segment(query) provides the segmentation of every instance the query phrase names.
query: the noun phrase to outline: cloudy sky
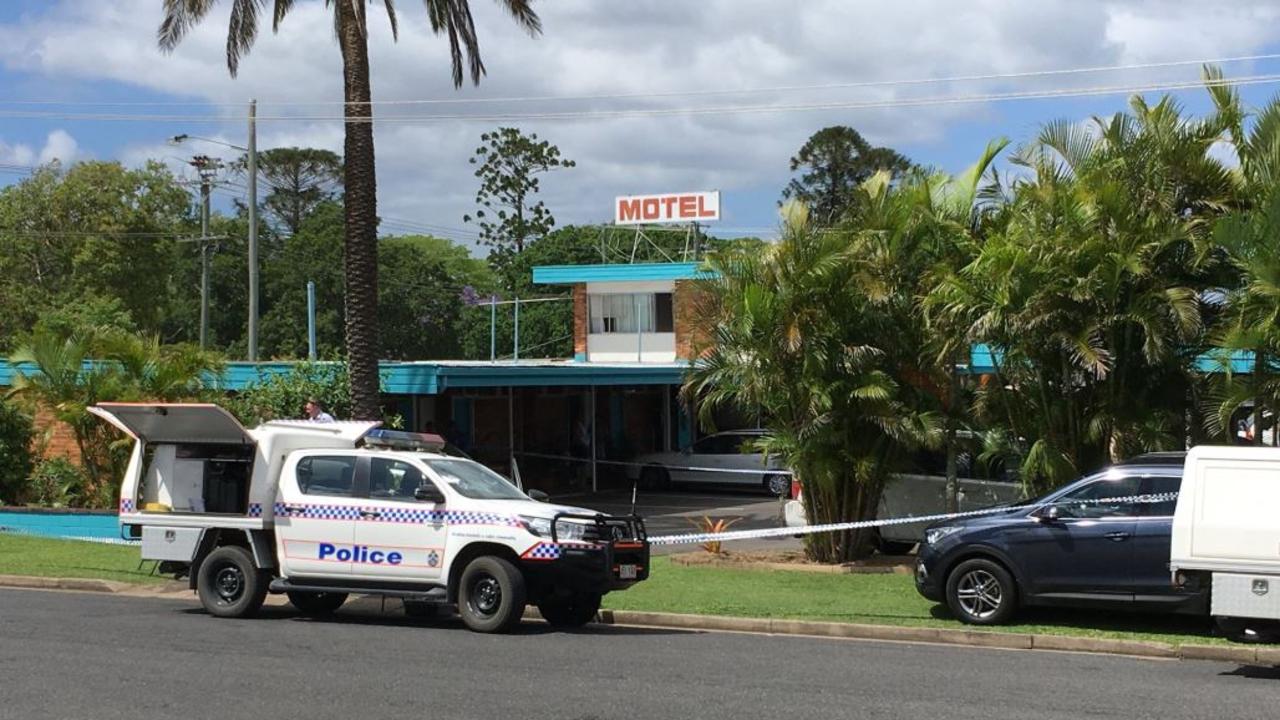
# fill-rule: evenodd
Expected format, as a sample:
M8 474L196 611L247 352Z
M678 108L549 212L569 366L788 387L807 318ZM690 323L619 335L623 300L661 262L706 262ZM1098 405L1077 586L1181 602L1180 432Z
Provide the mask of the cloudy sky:
M919 163L955 171L967 165L993 136L1027 140L1044 120L1109 114L1125 107L1124 93L1071 98L902 105L903 101L1066 89L1134 87L1193 81L1199 70L1190 64L1118 71L962 80L954 78L1265 55L1280 52L1280 3L1266 0L1060 0L884 1L868 0L538 0L544 36L532 39L515 28L496 2L473 0L488 75L478 87L452 88L445 41L430 34L420 2L399 0L401 39L394 44L381 9L371 10L372 83L376 102L379 203L385 231L431 231L465 241L475 235L461 220L471 209L476 184L467 161L482 132L499 124L519 126L554 142L578 165L544 180L544 197L562 224L607 222L614 195L700 189L722 190L722 234L769 234L776 223L776 199L789 176L788 159L813 131L830 124L850 124L875 143L893 146ZM231 154L215 145L171 146L164 139L182 132L244 144L246 101L259 100L259 148L303 145L342 149L340 65L329 13L319 0L301 0L275 36L267 26L234 80L225 66L226 1L170 56L155 48L162 0L2 0L0 15L0 184L21 178L20 166L95 158L136 164L153 157L187 173L182 161L194 152ZM1280 57L1226 63L1233 78L1280 73ZM1246 100L1259 105L1280 88L1280 83L1265 82L1244 89ZM1203 91L1178 92L1191 110L1204 108ZM689 108L750 111L671 113ZM230 185L220 192L223 204L239 191ZM888 82L950 78L930 83Z

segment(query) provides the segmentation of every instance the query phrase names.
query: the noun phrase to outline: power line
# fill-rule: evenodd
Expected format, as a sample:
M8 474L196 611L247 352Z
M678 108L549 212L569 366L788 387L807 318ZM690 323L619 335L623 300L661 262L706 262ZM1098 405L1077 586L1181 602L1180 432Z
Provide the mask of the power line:
M569 102L603 100L745 95L752 94L920 85L1069 76L1076 75L1208 65L1218 65L1280 59L1280 53L1125 64L935 77L908 78L819 84L729 89L699 89L676 91L566 95L388 100L361 102L325 101L285 101L260 103L274 107L306 107L372 105L433 105L547 102ZM29 106L102 107L242 107L242 102L184 101L1 100L0 105Z
M1280 74L1265 74L1232 79L1179 81L1158 83L1050 89L1046 90L962 95L948 95L868 101L847 101L814 103L599 110L531 113L409 115L383 115L372 118L373 123L421 123L458 121L491 122L530 120L540 121L614 119L638 117L725 115L838 110L887 109L1045 99L1085 97L1198 89L1222 86L1231 87L1280 83ZM77 114L0 110L0 118L109 122L186 122L219 123L228 121L229 117L204 115L167 115L88 113ZM277 115L257 117L261 122L369 122L369 118L338 115Z

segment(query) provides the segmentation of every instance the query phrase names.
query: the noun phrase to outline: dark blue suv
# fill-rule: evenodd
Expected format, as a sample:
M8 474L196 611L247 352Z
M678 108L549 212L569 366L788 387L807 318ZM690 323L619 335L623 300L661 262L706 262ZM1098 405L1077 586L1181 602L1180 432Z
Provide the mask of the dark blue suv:
M1177 492L1181 482L1183 452L1146 454L1076 481L1041 498L1010 507L1004 512L962 520L938 522L927 529L918 554L915 577L917 590L928 599L946 603L960 621L987 626L1008 621L1020 606L1122 607L1206 613L1208 597L1200 591L1174 589L1168 567L1174 500L1157 503L1071 503L1083 501Z

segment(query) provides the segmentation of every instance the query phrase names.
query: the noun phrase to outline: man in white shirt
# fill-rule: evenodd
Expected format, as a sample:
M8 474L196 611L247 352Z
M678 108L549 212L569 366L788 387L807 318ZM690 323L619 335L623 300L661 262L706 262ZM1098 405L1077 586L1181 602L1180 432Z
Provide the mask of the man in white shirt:
M334 418L323 409L317 398L309 397L304 407L304 409L308 420L323 423L331 423L335 422Z

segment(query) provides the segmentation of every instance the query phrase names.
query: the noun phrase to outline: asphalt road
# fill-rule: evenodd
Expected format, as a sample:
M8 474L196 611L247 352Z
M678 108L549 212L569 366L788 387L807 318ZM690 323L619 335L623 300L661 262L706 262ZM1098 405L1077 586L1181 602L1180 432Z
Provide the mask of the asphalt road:
M465 631L457 621L409 621L393 610L379 616L374 600L358 603L373 610L342 611L334 621L300 619L285 607L270 608L260 620L228 621L207 616L191 601L0 589L0 718L188 719L201 718L341 718L345 720L384 718L506 718L571 720L633 718L909 718L919 720L1026 718L1273 718L1280 691L1280 670L1208 662L1144 660L1112 656L603 627L562 634L532 622L511 636L482 636Z

